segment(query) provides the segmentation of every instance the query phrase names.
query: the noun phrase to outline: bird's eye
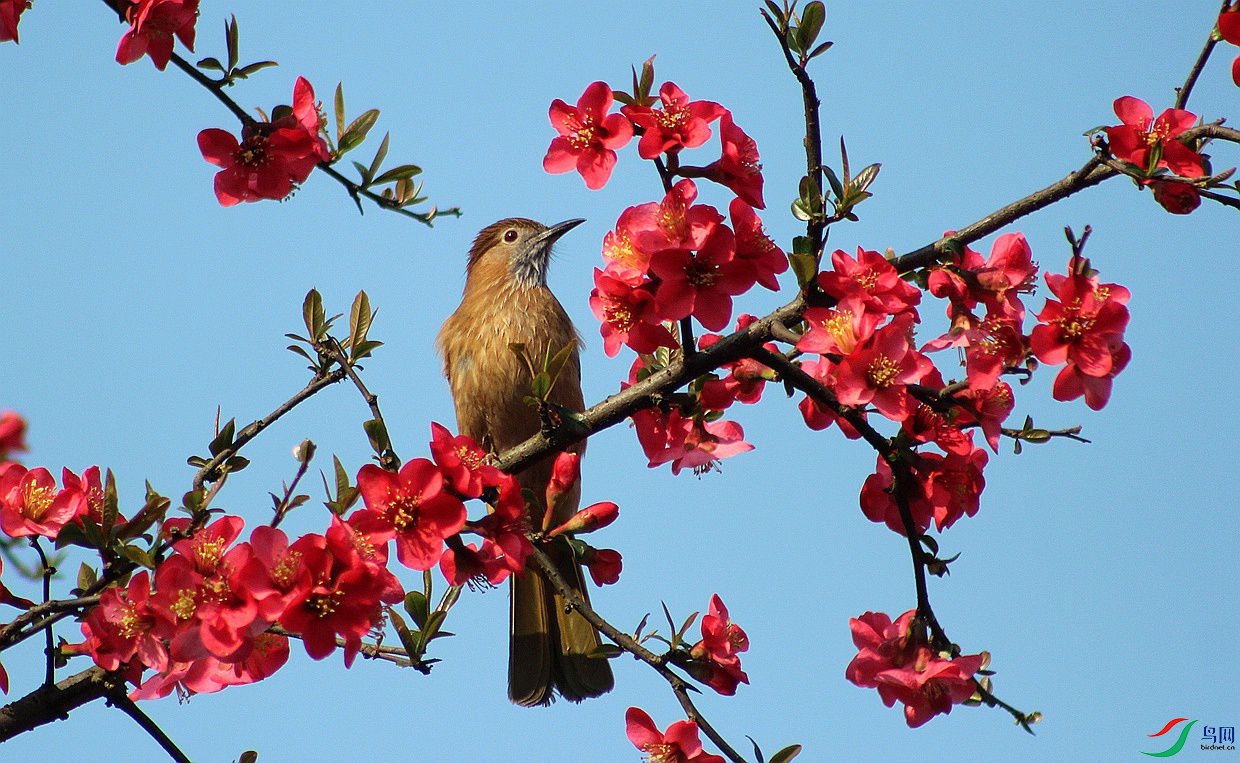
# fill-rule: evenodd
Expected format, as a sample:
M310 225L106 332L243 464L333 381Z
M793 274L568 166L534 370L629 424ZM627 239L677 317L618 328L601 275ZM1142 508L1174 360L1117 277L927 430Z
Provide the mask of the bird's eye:
M514 229L508 229L503 235L503 240L510 243L515 241L518 237L518 232Z

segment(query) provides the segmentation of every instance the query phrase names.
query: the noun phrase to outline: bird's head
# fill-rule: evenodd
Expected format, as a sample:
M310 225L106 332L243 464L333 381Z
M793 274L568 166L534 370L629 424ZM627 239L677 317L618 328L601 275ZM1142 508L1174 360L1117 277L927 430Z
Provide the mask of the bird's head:
M497 222L483 229L476 238L469 252L468 275L482 270L490 274L505 273L524 287L545 286L547 267L553 244L568 231L582 223L584 219L571 219L549 227L528 218L509 218Z

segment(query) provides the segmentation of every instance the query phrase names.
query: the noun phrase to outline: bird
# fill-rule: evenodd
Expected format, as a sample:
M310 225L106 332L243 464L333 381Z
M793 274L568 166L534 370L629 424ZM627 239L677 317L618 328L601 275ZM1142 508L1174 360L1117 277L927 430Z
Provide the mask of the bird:
M541 431L541 412L527 403L532 381L530 367L512 351L511 345L521 343L535 360L569 347L573 348L547 398L549 405L573 412L585 410L580 379L580 337L564 308L547 286L547 271L553 243L585 220L571 219L549 227L529 218L513 217L489 225L478 234L469 250L462 304L445 320L436 340L451 391L459 430L495 454L517 445ZM610 692L615 682L607 659L596 655L601 639L591 624L558 593L540 570L531 565L521 574L511 577L509 700L520 706L549 705L558 696L575 703ZM545 509L542 503L557 454L550 454L515 475L519 485L537 497L527 508L531 528L540 529ZM565 543L544 545L562 577L588 602L581 568ZM576 514L580 498L580 481L557 501L551 527ZM565 448L569 452L584 453L585 440Z

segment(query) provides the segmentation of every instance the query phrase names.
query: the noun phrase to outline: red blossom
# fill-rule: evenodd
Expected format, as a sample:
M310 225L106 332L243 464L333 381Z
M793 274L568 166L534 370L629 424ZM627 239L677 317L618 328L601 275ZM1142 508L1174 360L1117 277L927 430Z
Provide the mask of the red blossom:
M682 148L693 148L704 144L711 136L709 124L723 115L727 111L717 103L709 101L690 101L688 95L672 82L666 82L660 87L659 95L662 108L658 110L643 106L625 105L621 110L642 133L638 147L639 155L644 159L654 159L666 152L677 152Z
M10 41L19 42L18 35L18 25L23 12L32 6L30 0L0 0L0 42ZM5 677L5 691L7 694L7 677ZM4 670L0 668L0 675Z
M966 454L950 452L942 456L932 453L920 454L923 461L922 469L927 472L928 498L937 528L940 532L952 525L963 516L974 516L980 507L980 495L985 486L983 471L988 461L988 456L984 449L977 448Z
M910 610L894 622L885 613L869 612L850 620L853 640L859 651L846 669L846 678L858 686L877 689L883 702L890 708L897 701L903 702L906 722L912 729L922 725L935 715L949 713L952 706L968 700L976 690L972 675L985 666L987 659L985 653L945 659L935 654L911 629L916 610Z
M720 225L713 230L696 253L687 249L664 249L653 255L651 262L651 272L662 280L655 293L655 306L661 319L673 321L691 316L695 318L708 330L717 331L726 327L731 318L733 296L743 293L754 284L749 269L735 259L735 237L730 228Z
M543 162L544 170L552 174L578 170L590 190L597 190L606 184L617 161L615 150L627 144L634 134L629 119L620 114L608 114L613 102L612 89L605 83L597 80L588 86L573 108L560 99L553 100L549 112L550 121L559 134L551 143Z
M734 402L749 404L757 403L762 395L766 382L775 378L774 371L749 357L721 365L721 370L725 369L729 372L724 378L711 378L704 382L699 395L701 406L713 410L724 410ZM699 347L705 350L716 343L723 337L713 334L705 334L699 340ZM753 315L744 314L737 319L737 330L743 330L756 319ZM766 343L763 347L774 352L779 352L774 343Z
M698 250L703 248L707 239L724 220L722 214L711 205L694 205L698 192L696 184L691 179L682 179L658 202L650 202L626 209L626 213L620 217L623 222L628 214L627 227L630 236L639 250L650 256L663 249L679 249Z
M305 601L314 585L313 571L322 569L327 544L313 541L301 541L296 548L292 547L283 531L263 525L255 528L250 538L251 556L239 576L246 589L255 600L261 617L270 622L277 622L288 608Z
M723 663L738 659L737 655L748 650L749 642L745 631L731 621L728 611L718 594L713 594L709 606L708 613L702 617L700 624L702 639L693 649L717 662Z
M803 313L810 329L801 337L796 346L799 351L846 357L872 337L883 317L880 313L867 311L863 300L851 298L840 301L834 308L810 307Z
M201 131L198 136L198 144L205 160L222 168L215 176L214 185L218 201L223 206L266 199L283 199L291 193L294 185L305 181L316 165L331 158L326 143L319 134L319 119L313 88L305 78L299 77L295 83L292 112L272 122L249 123L243 128L241 141L225 130L212 128Z
M1117 158L1135 165L1147 174L1162 166L1183 177L1200 177L1205 175L1201 155L1175 139L1196 122L1197 116L1185 110L1168 108L1156 120L1148 103L1131 96L1123 96L1114 101L1114 111L1124 124L1105 128L1112 154Z
M447 487L463 498L478 498L486 487L497 487L503 479L501 470L487 462L487 454L473 439L463 435L453 436L449 430L436 422L431 422L432 438L430 451L445 480Z
M979 389L971 387L954 395L956 399L964 402L968 417L979 425L989 446L997 453L1002 424L1014 409L1015 403L1011 386L1005 382L999 382L989 389Z
M960 347L964 349L967 381L972 389L983 391L993 388L1003 373L1024 361L1028 352L1027 339L1022 332L1020 322L1000 313L990 313L984 320L980 320L970 312L958 314L949 333L927 343L921 350L928 352L938 351L949 347Z
M5 410L0 415L0 462L8 459L12 453L24 452L28 449L25 440L27 423L22 416L11 410Z
M561 452L556 455L553 465L552 473L545 492L545 505L553 511L561 497L568 492L578 483L580 475L580 454L571 452Z
M356 477L369 519L388 529L388 537L395 537L398 558L405 566L419 570L428 570L436 565L442 552L444 539L456 533L465 525L466 511L460 500L444 491L443 477L433 463L426 459L412 459L397 473L388 472L372 464L363 466Z
M916 319L917 313L915 307L920 301L921 293L915 286L904 281L894 267L882 254L858 247L856 259L841 250L835 250L832 254L832 270L819 273L818 280L825 292L838 300L852 298L860 300L868 311L886 315L910 312Z
M1048 299L1045 307L1038 315L1039 325L1034 328L1030 337L1030 348L1039 361L1053 365L1070 362L1076 365L1082 374L1100 378L1111 376L1129 318L1126 304L1130 297L1129 290L1116 284L1100 284L1095 274L1076 272L1070 263L1070 275L1045 274L1047 284L1058 300Z
M989 259L983 260L980 254L966 246L963 253L954 254L952 264L933 268L928 279L929 290L934 296L951 300L948 316L971 311L980 303L985 304L990 312L997 312L1018 322L1024 319L1024 307L1018 295L1033 292L1038 265L1031 260L1031 251L1023 233L1008 233L995 240Z
M660 732L649 715L638 707L630 707L626 713L626 733L630 741L644 754L648 763L725 763L722 757L708 753L703 750L697 725L688 720L678 721L670 725L665 732Z
M525 500L517 480L509 475L505 475L505 480L501 483L498 497L487 516L477 522L475 528L493 543L496 559L511 572L519 573L524 570L528 556L534 548L525 533L530 530ZM489 551L485 543L481 551Z
M873 405L881 414L894 421L902 421L909 411L907 385L918 383L934 369L931 361L912 347L911 338L913 315L906 312L896 316L891 323L876 331L869 340L842 359L835 368L833 388L841 404L852 406Z
M97 606L91 609L80 625L86 640L79 649L91 655L97 665L108 671L118 670L136 656L144 666L163 672L168 662L168 653L157 631L158 619L150 605L151 585L148 572L143 570L132 577L125 588L113 586L104 591Z
M765 232L761 221L753 207L740 198L735 198L729 205L729 214L735 234L735 259L751 268L751 278L769 290L778 291L779 285L776 276L786 271L789 266L787 255Z
M1164 209L1173 214L1185 215L1190 213L1199 207L1201 196L1197 188L1190 184L1178 181L1154 181L1153 186L1153 194L1155 199Z
M1109 370L1101 376L1084 373L1078 364L1070 361L1058 374L1053 384L1052 395L1055 400L1068 401L1084 396L1087 406L1094 410L1100 410L1109 402L1114 377L1123 370L1131 359L1131 348L1125 343L1121 342L1110 348L1110 359Z
M595 287L590 296L590 308L601 324L600 330L604 341L604 351L611 358L619 352L621 346L626 345L638 353L652 353L659 347L675 347L675 340L670 332L660 321L654 308L655 300L653 292L647 285L632 285L614 276L609 266L608 270L594 269Z
M14 462L0 463L0 529L11 538L34 536L55 538L63 526L74 518L75 505L72 500L74 494L63 490L58 491L54 478L46 468L40 467L28 470L23 466Z
M1234 45L1240 45L1240 7L1233 6L1220 13L1217 24L1222 39ZM1232 76L1235 84L1240 88L1240 57L1236 57L1232 65Z
M504 563L504 555L497 545L489 539L484 539L481 548L472 542L460 548L448 548L439 560L440 569L446 580L453 585L471 585L478 580L486 580L489 585L496 586L512 574L512 570Z
M877 459L876 471L864 481L860 494L860 506L865 516L873 522L886 524L888 528L900 535L907 535L897 500L893 494L894 476L891 465L880 455ZM927 498L925 476L912 469L913 485L905 485L903 498L907 503L916 533L926 533L933 519L936 510Z
M172 56L175 36L192 52L194 48L195 28L198 12L199 0L136 0L125 9L125 19L132 26L121 39L116 54L116 61L121 64L130 64L145 55L149 55L156 68L163 72Z
M722 154L720 159L704 168L704 177L726 186L751 207L764 210L762 166L756 144L733 120L731 113L725 110L720 122L720 133L722 145Z
M687 467L700 474L717 467L719 460L754 449L751 444L743 441L744 432L739 423L723 420L707 423L691 417L686 418L677 410L666 413L656 408L646 408L632 414L639 440L652 468L671 461L673 474L679 474L682 469Z
M622 570L622 555L617 551L610 549L592 549L583 561L596 585L601 586L617 583Z

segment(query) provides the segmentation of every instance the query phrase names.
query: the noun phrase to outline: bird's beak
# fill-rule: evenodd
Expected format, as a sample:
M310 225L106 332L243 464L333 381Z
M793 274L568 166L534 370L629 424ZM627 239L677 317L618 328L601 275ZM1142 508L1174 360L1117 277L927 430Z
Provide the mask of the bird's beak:
M549 248L552 244L569 231L585 222L585 219L578 218L564 221L548 228L530 242L531 247L543 246Z

